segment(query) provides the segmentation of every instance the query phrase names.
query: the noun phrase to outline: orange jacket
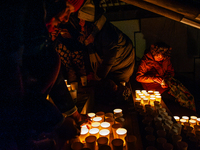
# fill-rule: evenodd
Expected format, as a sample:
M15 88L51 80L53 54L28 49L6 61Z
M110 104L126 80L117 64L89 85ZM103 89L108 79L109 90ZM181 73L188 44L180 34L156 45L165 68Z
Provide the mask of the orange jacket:
M160 77L164 79L165 79L169 76L174 76L174 70L171 63L170 58L168 58L160 62L155 61L151 53L152 52L147 52L149 53L145 54L141 60L140 64L138 68L138 70L136 74L136 79L139 83L140 81L142 85L145 90L157 90L161 93L168 89L163 89L160 85L160 84L155 82L154 80L156 77Z

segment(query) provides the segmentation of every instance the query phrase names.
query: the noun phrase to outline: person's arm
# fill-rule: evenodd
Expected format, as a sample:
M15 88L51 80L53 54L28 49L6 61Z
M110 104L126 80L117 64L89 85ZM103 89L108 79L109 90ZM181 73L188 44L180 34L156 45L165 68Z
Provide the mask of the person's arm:
M108 50L106 54L104 54L104 59L103 57L102 65L101 63L99 67L98 67L96 75L100 78L105 78L107 76L111 69L116 59L117 50L116 46L115 48Z
M157 74L152 74L152 73L148 71L150 66L147 65L145 61L146 60L141 60L141 62L138 68L138 70L136 74L136 79L138 82L147 83L152 83L156 82L157 79L159 79L161 78L155 75ZM159 82L158 80L157 82Z

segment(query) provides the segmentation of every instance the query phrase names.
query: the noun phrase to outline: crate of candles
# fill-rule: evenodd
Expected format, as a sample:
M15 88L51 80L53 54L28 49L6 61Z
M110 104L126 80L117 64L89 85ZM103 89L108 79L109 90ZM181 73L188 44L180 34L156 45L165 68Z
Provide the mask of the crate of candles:
M136 90L135 93L136 96L134 101L135 105L135 109L138 113L138 121L140 128L141 137L143 142L143 146L147 149L153 148L160 149L183 149L185 150L190 149L195 150L193 149L198 149L198 147L200 139L200 119L195 116L182 116L181 118L178 116L170 116L166 110L165 108L162 108L161 101L161 95L160 97L159 92L151 91L140 90ZM159 99L155 99L157 95L158 97L159 95Z
M102 111L95 113L87 113L91 120L91 122L92 123L81 126L81 130L79 138L79 142L73 143L71 147L71 148L75 150L75 148L76 150L78 145L83 148L93 150L112 150L110 149L117 150L132 150L136 148L136 142L137 138L133 135L127 135L127 129L124 128L124 120L122 111L123 110L118 108L113 110L113 112L105 113Z

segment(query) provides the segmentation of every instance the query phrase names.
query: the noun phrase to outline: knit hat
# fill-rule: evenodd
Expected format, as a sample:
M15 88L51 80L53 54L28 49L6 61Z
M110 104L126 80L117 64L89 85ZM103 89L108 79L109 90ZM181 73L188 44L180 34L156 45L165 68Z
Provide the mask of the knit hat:
M93 0L87 0L84 4L80 9L78 13L78 18L86 21L93 22L94 22L95 18L95 6L93 2Z
M84 2L84 0L67 0L68 2L74 6L75 12L78 11Z

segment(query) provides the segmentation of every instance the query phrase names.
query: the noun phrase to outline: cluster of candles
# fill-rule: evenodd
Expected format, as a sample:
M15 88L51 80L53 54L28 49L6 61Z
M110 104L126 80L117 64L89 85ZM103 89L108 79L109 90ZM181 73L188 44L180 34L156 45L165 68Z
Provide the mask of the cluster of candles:
M101 138L102 137L106 137L107 140L108 138L107 145L109 145L110 141L114 139L119 139L123 140L123 146L125 146L126 142L125 138L127 134L127 130L124 127L124 123L125 119L123 117L122 109L120 109L118 108L113 110L113 113L105 113L101 111L96 113L88 113L88 117L89 116L91 120L91 124L89 125L85 125L81 127L81 132L79 138L80 142L83 143L87 143L87 138L90 136L95 136L97 140Z
M159 91L153 91L139 90L135 90L135 94L136 98L135 99L135 103L138 103L142 105L151 104L149 105L154 106L154 102L156 101L160 103L161 103L161 93L160 95Z

